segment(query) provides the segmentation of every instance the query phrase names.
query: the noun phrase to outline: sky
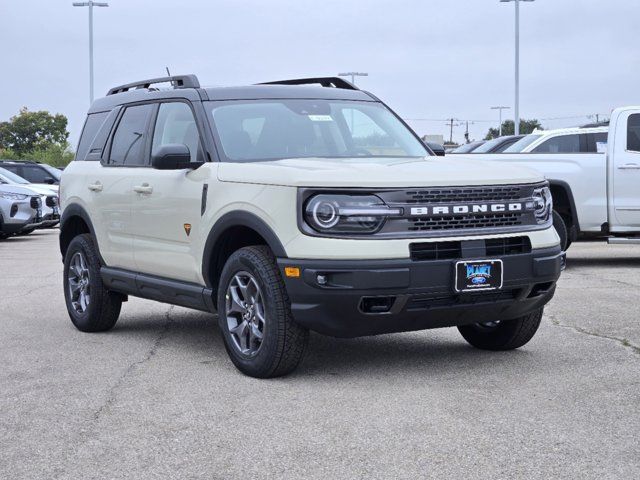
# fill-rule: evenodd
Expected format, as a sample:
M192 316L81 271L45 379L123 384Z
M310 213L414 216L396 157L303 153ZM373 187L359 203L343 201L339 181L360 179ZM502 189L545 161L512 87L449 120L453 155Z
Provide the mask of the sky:
M489 127L498 126L498 112L489 108L497 105L514 106L514 4L490 0L183 0L108 0L110 7L94 9L95 97L102 96L111 86L164 75L167 65L173 74L195 73L203 86L244 85L265 81L312 76L331 76L344 71L368 72L369 76L355 79L358 85L380 97L420 134L450 134L445 119L456 118L452 139L462 142L467 120L471 140L483 138ZM546 129L573 126L591 122L590 114L608 115L614 107L640 103L640 37L640 2L629 0L538 0L521 4L521 83L520 110L522 118L539 118ZM65 114L69 119L70 143L76 146L89 102L88 49L88 8L72 7L72 0L0 0L0 122L9 119L23 107ZM504 112L505 117L513 115L513 109Z

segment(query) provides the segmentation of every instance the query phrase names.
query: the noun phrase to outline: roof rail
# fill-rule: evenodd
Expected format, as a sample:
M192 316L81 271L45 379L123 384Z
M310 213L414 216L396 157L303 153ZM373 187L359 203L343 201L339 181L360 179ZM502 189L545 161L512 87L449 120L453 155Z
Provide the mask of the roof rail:
M350 82L339 77L316 77L312 78L308 78L273 81L260 83L259 85L306 85L319 84L323 87L328 87L352 90L359 90L359 88Z
M155 78L126 84L111 88L108 92L107 96L125 92L131 89L142 89L149 88L151 85L159 83L166 83L170 82L174 88L200 88L200 84L197 77L192 74L187 75L179 75Z

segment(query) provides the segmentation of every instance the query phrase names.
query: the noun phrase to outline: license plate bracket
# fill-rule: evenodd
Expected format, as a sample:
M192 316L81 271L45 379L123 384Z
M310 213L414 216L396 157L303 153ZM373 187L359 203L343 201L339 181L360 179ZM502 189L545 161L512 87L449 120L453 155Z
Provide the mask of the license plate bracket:
M489 260L458 261L455 265L455 274L454 287L457 292L468 292L498 290L502 288L504 271L502 259L492 259Z

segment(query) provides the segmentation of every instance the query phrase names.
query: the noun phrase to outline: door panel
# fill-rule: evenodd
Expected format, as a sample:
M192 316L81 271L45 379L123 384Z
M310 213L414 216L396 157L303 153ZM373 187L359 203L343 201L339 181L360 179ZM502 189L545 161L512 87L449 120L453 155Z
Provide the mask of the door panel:
M102 256L108 266L131 269L134 262L132 226L132 202L133 196L131 171L144 169L145 153L148 138L149 122L154 105L145 104L127 107L119 119L118 124L110 141L108 150L102 163L86 176L86 187L89 191L92 218L98 219L94 224Z
M198 282L201 267L197 262L198 255L192 249L192 240L200 235L201 204L203 187L207 177L197 170L159 170L149 168L135 170L132 177L134 194L132 211L133 223L135 265L140 272L191 282ZM202 157L199 134L193 114L189 105L183 102L170 102L160 104L154 126L151 155L162 145L180 143L188 146L192 156L192 161L199 161Z
M610 157L613 179L613 201L617 227L640 228L640 113L624 112L617 124L613 156Z

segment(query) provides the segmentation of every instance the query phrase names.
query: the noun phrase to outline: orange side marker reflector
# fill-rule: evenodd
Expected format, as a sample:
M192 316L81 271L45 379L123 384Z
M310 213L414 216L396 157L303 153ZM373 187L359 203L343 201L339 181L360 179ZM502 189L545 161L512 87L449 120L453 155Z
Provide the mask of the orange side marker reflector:
M298 267L285 267L284 272L285 270L285 276L291 278L296 278L300 277L300 268Z

